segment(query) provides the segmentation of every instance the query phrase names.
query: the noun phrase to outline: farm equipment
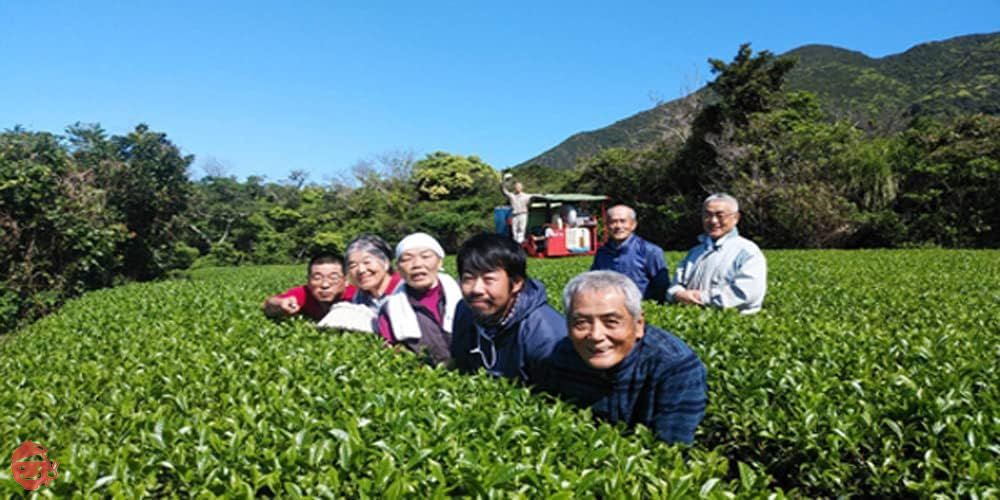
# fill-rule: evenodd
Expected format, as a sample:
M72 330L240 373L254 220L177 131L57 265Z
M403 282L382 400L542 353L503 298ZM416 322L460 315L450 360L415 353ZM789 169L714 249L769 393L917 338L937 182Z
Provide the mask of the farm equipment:
M532 197L528 213L527 232L523 246L529 256L541 258L580 255L593 255L596 251L607 239L606 229L603 235L598 235L606 225L606 204L608 197L600 195L568 193L566 194L545 194ZM511 235L511 209L508 205L494 208L494 221L497 233Z

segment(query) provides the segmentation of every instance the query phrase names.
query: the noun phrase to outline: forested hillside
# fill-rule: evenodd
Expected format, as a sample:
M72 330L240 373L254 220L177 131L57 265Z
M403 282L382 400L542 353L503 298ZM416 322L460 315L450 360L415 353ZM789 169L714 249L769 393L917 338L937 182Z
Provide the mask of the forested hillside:
M857 126L885 132L900 131L913 119L920 116L946 117L978 113L994 115L1000 113L1000 33L957 37L944 41L921 44L902 53L874 59L858 52L830 46L806 45L783 54L798 61L788 74L786 91L809 91L818 96L828 119L848 119ZM609 148L646 149L656 146L660 141L676 136L693 118L692 106L708 94L704 88L687 97L661 104L600 129L578 133L536 157L519 164L518 168L534 164L557 168L573 168L579 161Z

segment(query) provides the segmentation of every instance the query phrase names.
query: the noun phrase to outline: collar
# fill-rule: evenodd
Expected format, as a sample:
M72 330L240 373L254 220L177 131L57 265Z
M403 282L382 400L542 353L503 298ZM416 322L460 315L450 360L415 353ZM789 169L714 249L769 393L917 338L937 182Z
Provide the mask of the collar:
M613 240L611 240L607 246L616 251L621 251L632 243L636 239L636 235L633 231L622 243L618 243Z
M440 278L438 279L436 284L428 289L422 290L416 290L407 285L405 287L407 294L415 299L420 300L440 290L442 286Z
M390 281L382 295L376 296L364 290L358 289L356 295L363 299L374 301L379 301L390 295L396 291L401 281L401 277L397 272L393 272L390 276Z
M738 228L734 227L731 231L718 239L713 241L706 233L699 236L699 239L706 248L710 250L716 250L720 249L728 242L735 239L739 236Z
M502 318L488 317L489 318L476 319L475 322L491 335L494 333L507 326L507 325L515 315L518 305L519 299L524 290L523 289L512 298L513 303L507 313Z

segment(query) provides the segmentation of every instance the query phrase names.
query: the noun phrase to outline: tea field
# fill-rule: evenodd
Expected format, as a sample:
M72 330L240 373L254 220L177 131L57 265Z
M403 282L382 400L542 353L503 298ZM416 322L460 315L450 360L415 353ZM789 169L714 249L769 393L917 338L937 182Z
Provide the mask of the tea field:
M718 311L645 304L647 321L675 332L696 350L709 369L709 406L693 447L662 445L643 427L632 433L592 421L589 413L506 382L424 367L412 356L382 348L374 336L317 330L306 321L270 322L258 310L263 297L297 283L305 273L301 266L207 269L181 280L131 285L90 293L23 330L0 336L0 450L6 458L24 439L42 443L58 466L58 478L38 494L57 497L224 496L614 498L913 496L996 498L1000 487L1000 251L874 250L870 251L769 251L769 292L763 313L749 317ZM554 305L568 278L588 268L590 259L530 260L529 273L545 282ZM0 495L24 494L5 465L0 473ZM669 252L667 261L674 266L683 255Z

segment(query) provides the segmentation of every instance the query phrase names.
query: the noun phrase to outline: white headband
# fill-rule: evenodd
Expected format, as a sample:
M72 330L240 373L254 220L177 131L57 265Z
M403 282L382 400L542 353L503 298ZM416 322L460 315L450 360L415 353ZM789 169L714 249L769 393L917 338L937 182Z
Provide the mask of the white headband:
M397 261L404 252L419 248L425 248L434 252L439 258L444 259L445 253L443 249L436 239L425 233L420 232L410 234L401 240L397 245L395 251L395 256Z

